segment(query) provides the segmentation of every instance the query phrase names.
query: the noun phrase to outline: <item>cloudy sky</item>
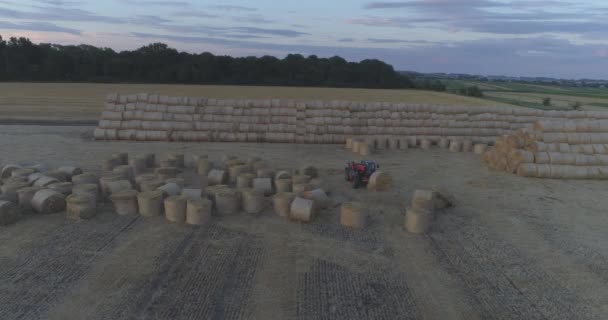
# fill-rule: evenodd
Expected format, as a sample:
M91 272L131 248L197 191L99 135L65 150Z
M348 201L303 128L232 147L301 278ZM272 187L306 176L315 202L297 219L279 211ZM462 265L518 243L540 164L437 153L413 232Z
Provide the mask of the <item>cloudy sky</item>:
M6 38L10 36L26 36L37 42L68 44L83 43L109 47L119 50L132 49L153 42L161 41L179 49L191 52L206 51L237 56L267 54L281 56L291 52L324 56L340 55L350 60L377 58L392 64L398 69L426 72L455 72L500 75L543 76L574 78L608 78L608 0L440 0L379 1L357 0L249 0L183 0L179 1L145 0L0 0L0 35Z

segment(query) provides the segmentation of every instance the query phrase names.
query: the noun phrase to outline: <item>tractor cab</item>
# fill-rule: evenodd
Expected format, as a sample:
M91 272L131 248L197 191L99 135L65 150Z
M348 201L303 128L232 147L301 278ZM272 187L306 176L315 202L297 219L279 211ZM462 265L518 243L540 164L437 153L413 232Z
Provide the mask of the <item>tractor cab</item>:
M345 177L347 181L350 181L355 189L360 187L368 183L370 177L379 167L378 162L367 160L363 160L359 162L353 161L348 162L345 171Z

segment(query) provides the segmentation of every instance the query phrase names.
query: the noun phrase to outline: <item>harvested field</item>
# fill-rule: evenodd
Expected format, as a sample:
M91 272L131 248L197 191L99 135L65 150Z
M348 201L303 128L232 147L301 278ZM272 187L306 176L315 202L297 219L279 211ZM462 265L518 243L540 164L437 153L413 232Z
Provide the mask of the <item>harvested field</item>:
M608 220L605 182L532 179L486 170L474 153L451 153L444 149L384 151L371 157L393 176L393 190L381 193L352 189L343 180L343 164L355 156L340 145L310 145L225 143L101 142L92 140L93 127L0 126L0 148L12 151L3 154L0 163L46 162L53 167L75 165L87 172L100 172L101 160L117 152L140 154L154 152L163 159L168 153L207 154L213 160L230 153L245 159L255 156L268 160L275 169L315 164L335 204L310 224L297 224L275 216L270 207L262 214L214 217L208 226L193 227L168 224L163 217L150 218L117 216L108 205L91 221L73 222L61 214L28 216L10 227L0 227L0 319L440 319L604 319L608 311ZM455 200L455 208L438 212L429 233L420 237L403 231L404 210L414 190L436 187L449 191ZM361 231L340 227L340 202L357 201L368 205L369 222Z
M103 109L104 96L111 92L126 93L151 92L167 95L188 96L239 99L254 99L277 98L310 100L310 99L333 100L402 102L406 101L413 104L437 104L475 106L504 105L496 102L444 93L414 90L381 90L359 89L315 88L278 87L234 86L161 85L111 84L41 83L0 83L0 119L37 119L44 114L44 119L51 120L80 119L97 120Z

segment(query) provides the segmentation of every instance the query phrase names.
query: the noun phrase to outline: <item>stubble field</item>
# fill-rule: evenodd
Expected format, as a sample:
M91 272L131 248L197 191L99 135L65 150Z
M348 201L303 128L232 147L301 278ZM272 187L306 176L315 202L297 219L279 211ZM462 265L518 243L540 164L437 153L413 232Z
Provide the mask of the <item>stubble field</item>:
M360 89L282 87L228 86L170 85L126 84L21 83L0 83L0 119L36 119L59 120L97 120L103 108L103 101L106 93L117 92L127 94L145 92L176 96L187 96L237 99L241 98L252 99L281 98L303 100L331 100L401 102L420 104L464 105L468 106L501 105L500 103L490 102L483 100L444 93L414 90L382 90Z

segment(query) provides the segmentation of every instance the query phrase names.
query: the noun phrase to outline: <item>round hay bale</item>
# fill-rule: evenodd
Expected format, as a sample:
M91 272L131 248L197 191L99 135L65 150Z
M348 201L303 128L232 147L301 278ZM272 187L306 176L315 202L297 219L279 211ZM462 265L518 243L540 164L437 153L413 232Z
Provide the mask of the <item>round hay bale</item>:
M348 149L352 150L353 146L353 140L355 139L351 138L346 138L346 143L345 148Z
M364 156L369 156L371 153L371 148L367 143L363 143L359 145L359 155Z
M118 181L123 180L123 179L122 175L118 174L109 174L111 175L104 176L99 179L99 185L101 188L101 194L105 197L109 196L110 194L108 190L108 183L112 182L113 181Z
M302 197L309 200L313 200L315 202L315 206L318 208L326 208L329 204L329 198L324 190L320 189L315 189L310 191L306 191L302 193Z
M136 157L138 158L134 158L129 161L129 165L132 169L133 175L136 176L140 175L145 173L147 166L146 159L142 157Z
M175 167L160 167L162 168L157 168L155 169L155 173L158 179L158 180L165 181L169 179L176 178L179 173L180 175L181 171L179 168Z
M363 227L365 223L365 216L363 212L363 204L356 202L346 202L341 205L340 212L340 222L343 226L356 229L359 229Z
M44 176L44 174L42 173L37 172L32 174L27 177L27 183L31 185L32 185L40 178Z
M172 153L173 154L168 154L167 159L170 160L175 161L178 168L183 168L185 167L185 163L184 158L185 160L184 154L180 154Z
M203 190L201 189L187 188L183 188L181 191L181 195L188 198L189 199L193 199L202 198L203 194Z
M108 196L111 196L112 194L128 190L132 190L132 185L130 181L126 180L113 180L115 181L110 181L106 182L106 191ZM102 188L102 194L103 192L103 186Z
M141 191L141 185L146 182L151 181L157 180L157 178L155 174L143 174L135 177L135 185L137 189Z
M34 186L41 187L45 187L51 184L60 182L59 180L52 177L47 176L43 176L39 178L34 182Z
M475 144L474 149L474 153L480 155L481 155L487 151L488 145L486 144Z
M177 168L179 165L179 161L178 161L174 159L165 159L160 161L160 167L163 168L168 168L166 167L173 168Z
M136 190L129 189L125 189L111 194L110 198L118 215L137 215L138 211L137 197L138 193Z
M439 139L438 146L438 147L442 149L446 149L448 148L450 143L449 139L443 137Z
M237 189L241 189L252 188L253 184L253 178L254 180L257 176L251 173L241 173L237 178L236 185Z
M0 201L0 226L4 226L13 224L18 221L20 215L20 211L16 204L6 201Z
M144 159L146 163L146 167L151 168L155 167L156 163L156 157L154 153L147 153L142 156Z
M45 173L46 176L54 178L60 181L61 182L65 182L69 179L68 178L65 172L57 170L53 170Z
M420 148L423 150L429 150L431 148L432 142L430 140L426 139L422 139L421 141L420 139Z
M4 193L15 193L19 190L23 188L29 187L29 185L27 182L19 181L14 181L16 182L11 182L3 184L0 188L3 194Z
M150 180L142 182L140 185L140 191L143 192L148 192L157 190L160 187L166 184L165 182L157 179L153 179L155 180Z
M120 163L121 160L120 159L116 159L112 158L110 159L106 159L102 161L102 170L108 172L113 171L114 167L122 165Z
M94 217L97 213L96 202L90 196L81 194L72 194L66 198L66 214L68 218L79 220L82 219L90 219Z
M293 184L292 189L292 190L294 194L299 196L303 194L303 193L307 191L311 191L313 188L311 184L307 183L300 183L298 184Z
M432 214L430 211L418 210L410 208L407 208L405 218L405 227L408 232L416 234L422 234L427 232L430 226L432 218Z
M471 152L473 149L473 142L470 140L464 140L462 143L462 151L465 152Z
M12 171L11 173L11 177L27 177L35 173L35 169L23 168L21 169L17 169Z
M187 210L187 204L188 198L186 197L174 195L169 197L164 200L164 204L165 216L168 221L171 222L182 224L186 222Z
M257 214L262 212L265 204L264 191L256 189L250 188L251 189L246 189L242 191L242 207L245 212L251 214Z
M452 152L456 153L457 152L461 152L462 148L462 144L461 142L456 140L452 140L450 143L449 147L449 151Z
M35 193L43 189L40 187L25 187L27 188L22 188L17 191L18 202L19 208L25 212L33 211L32 210L31 201Z
M250 173L252 172L252 168L250 166L246 165L242 165L238 164L240 165L230 166L228 170L229 180L230 184L236 184L237 177L241 174L246 173Z
M80 168L72 166L61 166L63 167L59 167L57 170L62 172L65 173L67 181L71 181L72 177L83 173L83 170Z
M137 199L139 211L139 214L145 217L161 216L164 211L163 201L164 197L163 192L159 190L152 191L148 191L142 192L137 195Z
M186 219L186 223L190 225L204 225L208 223L211 219L212 207L212 202L207 199L189 199L187 202Z
M259 161L257 162L256 162L252 165L253 169L253 170L257 172L258 170L267 169L269 168L269 164L265 161Z
M279 179L274 181L276 190L277 193L281 193L292 192L292 184L293 184L291 179L287 179L283 178L284 179Z
M208 182L209 186L220 185L222 185L228 182L228 177L226 172L222 170L212 169L208 174Z
M266 196L272 195L273 193L272 183L272 179L268 178L257 178L253 179L253 189L259 190Z
M417 210L426 211L430 211L434 210L435 196L434 192L430 190L416 190L413 195L411 201L412 209Z
M19 176L15 177L10 177L1 181L1 183L5 184L18 183L27 183L27 177Z
M61 212L65 210L66 206L65 196L62 194L53 190L47 189L42 189L34 194L32 198L31 204L33 209L38 213L45 214L51 214Z
M257 170L257 175L256 173L257 178L266 178L273 179L275 175L275 172L272 170L264 168Z
M279 216L288 218L291 210L291 205L295 197L294 193L287 192L279 193L273 197L273 205L275 213Z
M197 171L199 175L206 175L210 172L212 168L212 164L209 160L205 158L202 158L198 160L197 165Z
M116 153L112 154L112 159L114 159L118 160L117 165L127 165L128 163L129 158L128 153L124 152L122 153Z
M364 142L359 140L354 140L352 144L352 151L357 154L360 153L360 148L363 143L364 145Z
M292 176L290 172L285 170L281 170L276 173L274 179L275 181L281 179L290 179Z
M36 172L38 172L42 173L46 172L50 170L48 165L44 163L39 163L41 164L32 165L27 167L27 168L32 169Z
M134 181L134 177L135 177L134 171L132 167L128 165L120 165L122 166L118 166L113 169L113 173L118 174L122 176L124 180Z
M298 171L299 175L303 175L307 176L312 179L318 177L318 170L316 167L308 165L308 166L301 167Z
M89 184L98 184L99 182L99 177L96 175L92 173L85 173L81 174L72 176L72 182L74 185Z
M176 184L181 188L183 188L185 186L186 182L184 178L172 178L165 180L165 183L172 183Z
M54 190L63 194L67 196L67 195L71 195L73 187L73 183L69 182L64 182L62 183L55 183L48 186L47 187L52 190Z
M72 194L79 195L85 195L92 199L95 203L100 199L99 192L99 186L96 184L81 184L77 185L74 185L72 190Z
M240 209L239 193L235 190L227 188L219 188L215 193L215 204L217 211L218 215L231 215L239 213Z
M176 196L180 194L181 192L181 188L178 184L174 183L167 183L157 188L159 189L156 190L159 190L164 193L162 194L166 197Z
M261 158L257 157L254 156L247 159L246 164L252 167L253 167L256 163L264 161Z
M314 201L298 197L295 197L291 204L289 218L296 221L305 222L309 222L312 220L314 213Z
M311 179L311 177L307 175L299 174L298 175L294 175L292 178L293 184L299 184L306 183L310 183Z
M226 164L230 161L234 160L238 160L238 157L234 155L223 155L221 158L222 163L224 163Z
M8 164L3 167L1 173L1 178L4 179L9 178L14 170L17 170L22 168L21 166L14 164Z
M538 177L539 175L538 170L538 166L537 164L529 163L523 163L518 166L517 171L517 175L523 177Z
M370 176L368 184L368 189L375 191L386 191L392 188L393 181L392 176L387 173L380 171L376 171Z

